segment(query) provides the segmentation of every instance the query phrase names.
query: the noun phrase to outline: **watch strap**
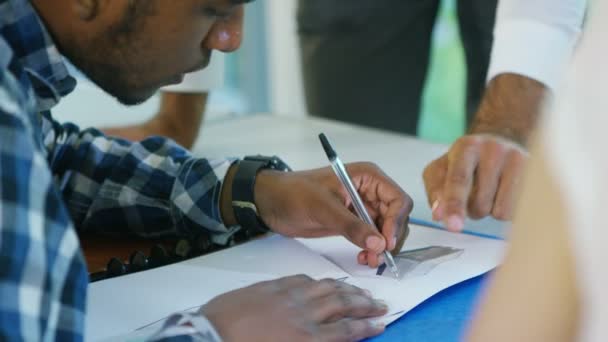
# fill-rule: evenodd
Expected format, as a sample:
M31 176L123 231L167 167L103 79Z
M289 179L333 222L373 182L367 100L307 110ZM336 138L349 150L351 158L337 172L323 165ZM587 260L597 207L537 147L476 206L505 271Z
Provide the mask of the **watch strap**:
M247 234L245 234L249 237L265 233L269 230L268 226L261 220L255 203L254 190L257 174L260 170L268 168L268 162L256 160L249 160L245 159L239 162L237 171L233 180L232 193L232 205L235 216L237 222Z

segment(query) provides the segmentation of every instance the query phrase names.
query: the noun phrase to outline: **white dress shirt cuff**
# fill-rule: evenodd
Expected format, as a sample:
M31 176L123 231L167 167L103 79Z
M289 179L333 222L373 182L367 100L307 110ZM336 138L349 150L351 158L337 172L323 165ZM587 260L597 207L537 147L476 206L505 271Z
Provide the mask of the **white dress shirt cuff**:
M569 31L527 19L519 19L501 23L495 29L494 46L490 66L488 72L488 82L500 74L509 73L519 74L536 80L553 90L561 79L565 67L570 59L580 34L580 30L576 32Z
M212 56L210 63L206 68L200 71L192 73L186 75L183 81L179 84L161 88L161 91L181 93L205 93L223 86L224 78L224 74L225 58L223 54L215 51Z

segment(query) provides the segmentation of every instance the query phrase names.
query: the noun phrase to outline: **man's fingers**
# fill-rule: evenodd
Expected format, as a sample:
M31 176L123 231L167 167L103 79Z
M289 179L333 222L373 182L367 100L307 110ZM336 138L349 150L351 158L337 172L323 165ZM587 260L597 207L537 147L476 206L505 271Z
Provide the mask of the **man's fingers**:
M269 281L275 283L279 287L283 289L288 288L294 288L298 287L305 286L314 282L314 279L308 276L303 274L302 274L281 278L274 281Z
M372 164L360 164L366 167L365 171L358 170L359 174L356 174L355 181L358 185L358 190L370 214L383 235L389 250L393 249L396 243L396 239L400 234L399 230L412 210L413 206L413 201L392 179L385 174L376 166ZM350 168L354 170L357 168Z
M382 254L378 254L371 252L367 251L367 265L372 268L376 268L383 264L385 260Z
M319 340L322 341L334 342L355 341L363 340L363 339L381 334L385 329L385 325L382 323L376 323L369 320L344 320L333 323L321 327L320 336Z
M308 302L309 310L306 311L312 312L312 317L315 322L324 323L331 323L342 319L355 318L367 318L380 316L385 314L388 310L388 306L384 302L373 299L365 295L350 293L342 291L338 291L326 296L313 299Z
M434 220L440 220L443 218L435 213L438 208L439 201L444 188L448 162L447 154L434 161L426 167L423 173L423 179L429 205L432 208Z
M490 215L492 210L498 189L499 182L502 171L509 148L503 144L498 142L492 142L484 144L481 148L481 151L477 168L474 179L474 183L468 201L468 215L474 219L480 219Z
M525 162L525 156L518 151L512 151L509 156L501 178L496 197L492 211L492 216L500 220L511 220L513 216L515 197L519 187L518 186L519 180L522 175Z
M444 206L443 218L448 229L452 231L459 231L463 229L468 199L473 183L473 179L479 158L479 148L477 144L477 137L471 138L464 138L454 145L448 156L448 166L442 198L440 205Z
M378 222L382 224L381 228L382 234L387 242L387 248L389 251L393 251L404 235L406 224L413 207L413 202L408 196L406 202L397 202L389 203L388 207L381 211L382 220Z
M339 234L344 236L353 243L363 249L377 253L383 252L386 248L386 242L384 238L376 228L363 222L363 221L339 203L333 203L333 201L329 210L334 213L332 221L333 221L333 226L337 229Z
M317 281L307 287L304 291L304 296L309 300L325 297L334 294L339 293L353 295L357 295L371 298L371 293L358 287L348 284L344 282L333 279L327 279Z
M395 247L391 250L392 254L395 255L399 253L401 251L406 240L409 235L410 230L409 225L409 217L408 217L405 222L402 229L401 230L401 236L398 237L397 240Z

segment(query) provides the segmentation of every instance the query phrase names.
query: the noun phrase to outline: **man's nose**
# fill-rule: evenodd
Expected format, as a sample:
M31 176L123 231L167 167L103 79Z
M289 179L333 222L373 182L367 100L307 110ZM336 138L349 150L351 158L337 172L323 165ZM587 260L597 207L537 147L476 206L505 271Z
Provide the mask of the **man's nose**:
M230 52L234 51L240 47L242 39L244 8L243 6L238 6L229 17L218 20L214 25L203 43L205 47L212 50L216 50L224 52Z

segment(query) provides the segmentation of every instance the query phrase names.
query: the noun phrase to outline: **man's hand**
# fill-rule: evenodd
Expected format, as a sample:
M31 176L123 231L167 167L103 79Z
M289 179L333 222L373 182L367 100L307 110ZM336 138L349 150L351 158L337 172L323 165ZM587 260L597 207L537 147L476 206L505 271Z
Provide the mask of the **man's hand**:
M488 85L479 109L467 135L457 140L447 154L432 162L425 170L423 176L430 205L433 209L433 219L444 222L447 228L453 231L463 230L465 216L478 219L491 215L498 219L508 220L512 218L515 193L528 154L524 149L536 124L547 90L543 84L521 75L511 74L501 74L493 79Z
M318 237L342 235L364 250L358 256L359 263L376 267L382 263L381 253L386 249L390 251L401 245L405 235L405 227L408 216L412 209L412 201L404 191L375 165L367 163L356 163L346 166L351 178L378 229L365 223L355 214L347 192L339 181L333 170L329 167L310 171L286 173L271 171L263 171L258 174L255 187L255 201L261 218L274 231L283 235L294 237Z
M382 333L385 325L371 322L369 318L381 316L387 313L388 309L385 303L372 299L368 292L350 285L330 279L316 281L306 276L300 275L257 284L222 295L212 300L201 308L201 313L210 320L224 341L345 341L356 341Z
M508 220L512 218L514 199L518 184L523 172L523 168L528 154L523 148L514 143L502 138L490 135L469 135L461 138L455 142L447 154L432 162L425 170L423 176L430 205L433 209L433 219L437 221L444 221L448 229L452 231L459 231L463 229L465 217L469 216L474 219L479 219L490 215L501 220Z

